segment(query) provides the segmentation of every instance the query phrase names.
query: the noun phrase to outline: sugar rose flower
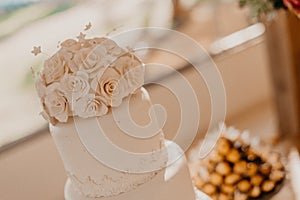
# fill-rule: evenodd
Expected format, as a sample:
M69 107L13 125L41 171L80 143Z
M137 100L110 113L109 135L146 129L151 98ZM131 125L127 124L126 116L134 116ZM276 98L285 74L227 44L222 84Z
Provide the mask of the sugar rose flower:
M109 65L114 59L114 58L107 54L107 52L106 48L102 45L98 45L92 49L87 48L83 49L82 49L75 54L75 62L79 64L79 69L87 72L91 77L95 77L99 71L100 70Z
M85 96L76 101L73 106L74 114L80 117L85 118L105 115L108 111L108 110L107 106L103 103L102 99L103 98L98 96L98 97L93 94L89 94Z
M115 107L119 106L121 103L123 98L127 96L129 94L126 80L124 78L118 71L113 68L109 67L110 68L107 68L103 74L99 76L92 80L91 86L94 90L98 94L103 97L103 99L106 105L110 106Z
M115 42L107 38L100 43L100 44L104 46L105 46L105 47L110 55L113 56L119 57L120 56L124 53L124 50L118 46Z
M45 61L44 66L43 75L45 79L46 84L48 85L54 82L60 81L60 80L63 76L68 70L68 69L65 64L65 62L61 57L59 53L56 53L49 59Z
M120 105L123 99L140 87L144 82L144 65L137 57L120 47L113 41L105 37L89 39L84 38L85 35L81 33L77 40L68 39L61 43L61 48L50 58L45 61L44 66L36 81L35 86L42 103L44 111L42 113L43 117L51 123L67 122L69 116L77 116L85 118L106 115L110 107L116 107Z
M69 106L68 102L66 98L59 89L60 88L60 84L58 83L52 83L54 84L49 85L46 90L46 95L44 99L44 104L45 110L49 116L56 119L60 122L67 122L67 121L69 114L70 109Z
M61 43L61 48L59 51L59 53L61 57L65 62L66 66L67 67L73 72L77 72L78 70L78 65L74 62L74 58L75 52L76 52L81 48L81 44L75 40L71 39L67 39L67 40Z
M64 61L66 68L70 70L70 71L75 73L76 72L79 70L78 66L74 61L74 52L72 52L67 49L66 49L63 48L59 50L59 53L62 60Z
M134 92L144 84L144 65L140 65L127 71L125 75L125 79L127 80L130 93L132 93Z
M134 92L137 88L141 87L144 83L144 74L145 68L142 62L135 56L131 54L128 54L128 55L118 58L116 62L114 63L114 67L124 76L128 84L129 89L130 93Z
M90 39L86 39L84 40L82 45L84 46L82 47L89 47L93 46L94 47L99 44L100 44L105 40L107 39L103 37L100 37L102 38L97 37Z
M54 125L58 123L58 120L54 118L49 116L49 114L45 111L46 109L44 104L43 107L44 105L44 111L43 111L39 114L47 121Z
M88 94L89 90L90 90L90 86L88 81L89 77L87 73L85 72L79 71L73 74L67 74L62 78L61 83L61 87L60 89L64 94L70 103Z
M73 60L75 64L76 62L76 67L78 71L80 69L83 70L85 69L84 62L88 54L90 53L91 49L87 48L83 48L79 50L74 54Z
M284 3L286 7L287 7L293 12L300 18L300 0L283 0Z
M68 50L72 52L76 52L77 51L81 48L81 44L75 40L71 39L69 39L65 40L65 41L61 43L61 47L64 49Z

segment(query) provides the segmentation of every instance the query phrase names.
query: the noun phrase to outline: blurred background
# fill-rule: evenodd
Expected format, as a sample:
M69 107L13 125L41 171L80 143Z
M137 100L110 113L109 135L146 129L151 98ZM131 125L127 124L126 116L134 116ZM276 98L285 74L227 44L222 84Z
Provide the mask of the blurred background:
M88 33L88 37L117 33L131 28L152 26L170 28L181 32L191 37L204 47L214 59L223 77L227 94L227 120L233 119L249 109L264 103L270 108L267 112L271 112L271 90L265 48L262 36L264 32L264 28L262 24L251 25L246 11L239 8L236 0L173 0L160 1L156 0L130 0L126 1L114 0L110 1L98 0L81 1L77 0L1 0L0 5L0 66L2 71L0 81L1 94L0 113L0 147L32 134L47 124L39 114L41 109L34 90L31 68L35 70L39 69L45 59L55 52L59 42L67 38L75 38L88 22L92 22L92 28ZM184 62L162 52L149 52L144 59L148 62L156 61L180 69L193 86L198 96L202 119L200 128L204 130L209 120L210 114L209 94L203 81ZM175 132L179 117L175 98L173 103L163 102L168 98L162 98L167 91L156 85L151 93L154 101L163 104L167 109L169 118L166 125L166 134ZM41 46L44 53L36 57L30 52L33 46ZM166 78L158 72L150 72L147 78L173 79L171 77ZM269 118L265 123L273 123L273 119ZM177 47L188 49L189 47Z
M62 199L65 177L62 165L48 131L46 121L38 114L41 110L35 90L31 69L37 70L42 66L44 60L57 50L57 44L67 38L75 38L84 28L87 23L92 22L92 28L87 32L87 37L110 35L132 28L153 26L173 29L189 36L203 46L216 64L223 79L227 97L227 108L226 123L241 129L248 129L254 134L259 136L264 140L270 142L270 138L275 138L278 132L274 105L268 54L264 37L265 29L264 25L260 23L251 23L246 9L240 9L236 0L125 0L50 0L0 0L0 89L1 93L0 108L0 149L5 151L0 154L0 200L27 199ZM203 79L199 77L188 63L163 52L149 52L142 57L147 62L156 62L169 65L175 68L188 79L195 91L199 102L201 118L197 137L194 142L196 145L207 129L211 116L210 97ZM172 139L178 127L180 120L180 110L177 99L164 88L156 84L150 84L146 86L154 103L162 104L167 111L168 117L164 130L167 139ZM164 74L159 71L147 71L146 79L172 82L176 82L176 78L169 74ZM31 52L33 46L41 46L43 53L35 57ZM177 47L188 51L190 47L182 46Z

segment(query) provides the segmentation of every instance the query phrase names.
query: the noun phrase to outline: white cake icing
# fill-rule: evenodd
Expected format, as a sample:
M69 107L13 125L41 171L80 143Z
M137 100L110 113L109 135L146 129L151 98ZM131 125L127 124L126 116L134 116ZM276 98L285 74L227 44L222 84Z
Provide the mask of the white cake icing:
M54 126L50 124L50 130L64 162L67 173L70 179L75 186L79 190L87 196L92 197L103 197L112 196L127 192L152 179L158 172L152 172L140 174L131 174L118 171L106 166L91 156L87 150L82 144L78 135L78 131L73 120L71 120L67 123L59 123ZM97 119L102 126L103 123L103 129L109 131L107 137L116 145L125 150L133 152L150 152L154 149L162 149L163 137L162 133L158 134L154 137L144 140L136 139L127 135L117 127L116 123L111 113L106 115L98 118ZM131 108L133 118L138 120L142 123L146 123L148 120L148 114L147 112L150 107L150 102L147 94L145 90L139 90L132 97L130 103L136 105ZM75 123L81 123L85 126L86 134L91 130L91 118L87 119L82 119L78 118ZM166 164L167 157L165 156L155 161L161 163L162 167ZM121 106L113 109L123 109L123 106Z
M155 161L159 163L165 163L164 159L171 161L177 156L181 155L181 158L174 163L169 163L169 166L158 171L138 174L121 172L108 167L101 163L93 157L82 144L75 128L74 123L71 121L63 124L50 125L50 129L53 137L64 163L69 178L66 187L65 194L66 200L84 200L99 199L118 200L129 199L127 200L143 199L174 200L178 199L194 200L195 196L185 158L179 147L172 143L168 147L168 154L167 156L162 153L161 159ZM111 130L108 137L117 144L128 150L138 152L152 151L154 149L160 149L164 147L164 140L161 133L146 140L127 141L126 137L130 137L122 132L113 122L113 115L111 113L98 118L99 123L105 123ZM142 89L136 92L133 96L130 105L135 105L131 108L133 119L138 119L140 123L144 123L149 120L147 112L151 105L151 101L148 97L146 90ZM82 123L92 119L81 119ZM124 138L117 140L122 133ZM122 105L119 107L113 109L122 109ZM87 126L86 130L91 129Z

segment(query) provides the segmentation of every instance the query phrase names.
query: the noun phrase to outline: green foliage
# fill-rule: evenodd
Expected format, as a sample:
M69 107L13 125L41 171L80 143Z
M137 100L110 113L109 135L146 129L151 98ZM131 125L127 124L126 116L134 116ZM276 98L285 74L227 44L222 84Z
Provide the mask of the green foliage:
M277 9L278 9L282 8L287 9L287 8L284 4L282 0L273 0L274 4L274 8Z
M250 14L252 18L258 19L262 16L267 16L273 13L275 9L286 8L284 5L282 0L239 0L239 3L240 7L245 7L245 6L249 7L250 11Z

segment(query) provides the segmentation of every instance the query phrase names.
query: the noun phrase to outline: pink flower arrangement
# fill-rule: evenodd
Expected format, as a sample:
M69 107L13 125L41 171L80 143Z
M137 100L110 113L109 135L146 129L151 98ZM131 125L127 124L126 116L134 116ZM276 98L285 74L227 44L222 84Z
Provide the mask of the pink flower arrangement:
M247 6L250 10L250 14L253 18L258 19L262 16L273 16L274 11L280 9L288 9L293 13L300 18L300 0L238 0L241 7Z
M284 4L287 8L298 16L299 19L300 17L300 0L283 0Z

